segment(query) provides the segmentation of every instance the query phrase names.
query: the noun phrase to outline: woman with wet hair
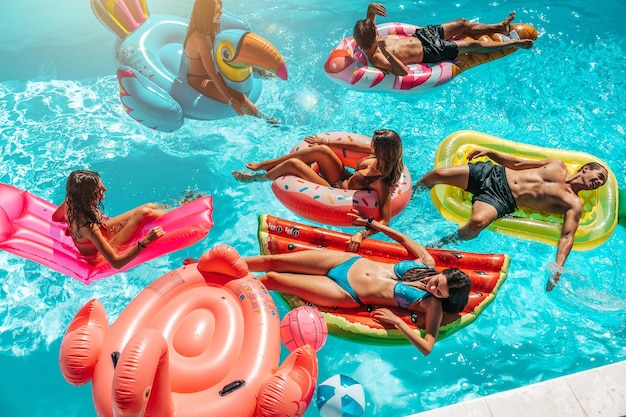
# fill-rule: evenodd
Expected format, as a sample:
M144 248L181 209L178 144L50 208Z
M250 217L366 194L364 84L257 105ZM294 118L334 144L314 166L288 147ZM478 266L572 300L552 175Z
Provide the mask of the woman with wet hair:
M188 29L184 44L184 52L188 62L187 83L204 95L220 102L226 103L231 106L239 116L250 115L267 119L269 123L278 124L277 120L268 117L262 114L246 95L229 87L215 69L213 54L213 47L216 37L220 30L221 17L223 13L221 0L196 0L193 6Z
M381 232L403 245L414 258L393 264L374 261L349 252L330 250L308 250L279 254L252 256L245 259L251 271L267 272L259 278L268 289L296 296L320 306L344 308L353 308L371 304L402 308L419 313L425 314L425 336L423 337L387 308L379 308L373 311L372 317L382 324L395 326L403 335L426 356L431 352L437 338L444 313L458 313L464 308L468 300L471 283L467 274L455 268L438 271L434 269L435 261L425 248L405 235L377 221L352 214L354 225L368 227Z
M139 239L135 245L128 247L129 242L133 240L141 229L149 222L163 215L165 211L158 209L156 204L148 203L117 216L109 218L102 213L103 207L102 202L106 190L98 173L86 170L78 170L70 173L66 185L66 196L65 200L52 216L52 220L58 222L66 222L68 227L66 232L72 239L81 255L88 261L95 264L102 256L116 269L122 268L132 260L153 241L166 233L160 226L150 229L146 235Z
M377 193L381 221L385 226L390 222L392 210L392 190L399 179L403 169L402 142L400 136L393 130L381 129L374 132L370 146L354 143L343 142L335 144L327 139L317 136L310 136L304 139L311 145L277 158L256 163L247 163L246 167L252 171L266 171L262 173L252 173L241 171L232 171L233 176L240 182L272 181L285 175L293 175L322 186L331 186L337 188L355 190L371 190ZM340 146L347 149L370 154L357 163L353 173L348 172L340 159L331 148L331 146ZM374 230L360 230L352 236L349 244L350 250L357 250L362 240L372 234ZM319 168L319 174L311 165L315 163Z

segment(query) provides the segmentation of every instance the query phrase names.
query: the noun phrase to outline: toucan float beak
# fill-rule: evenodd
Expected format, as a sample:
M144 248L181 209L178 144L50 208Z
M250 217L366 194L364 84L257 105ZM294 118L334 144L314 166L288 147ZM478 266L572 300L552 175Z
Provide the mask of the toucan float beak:
M238 67L248 66L249 67L257 67L273 73L280 78L284 80L288 79L288 71L284 59L277 50L271 43L261 36L251 32L247 32L242 36L235 52L235 56L227 64Z

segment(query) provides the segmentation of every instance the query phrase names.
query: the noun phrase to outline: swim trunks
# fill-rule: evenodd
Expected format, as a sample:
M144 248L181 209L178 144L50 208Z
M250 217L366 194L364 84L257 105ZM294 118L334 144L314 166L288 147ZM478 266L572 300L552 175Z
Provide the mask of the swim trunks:
M352 287L348 281L348 272L350 268L357 260L362 258L359 256L355 256L340 264L328 271L326 275L336 283L352 297L359 305L359 306L363 306L363 304Z
M423 63L437 63L443 61L451 61L458 57L458 47L456 43L452 41L444 39L444 31L442 25L429 25L425 27L416 29L415 33L412 35L421 41L423 49Z
M468 164L469 168L469 179L466 191L473 193L472 202L479 201L486 203L494 207L497 211L498 217L502 217L515 211L517 206L507 180L504 166L496 165L489 161Z

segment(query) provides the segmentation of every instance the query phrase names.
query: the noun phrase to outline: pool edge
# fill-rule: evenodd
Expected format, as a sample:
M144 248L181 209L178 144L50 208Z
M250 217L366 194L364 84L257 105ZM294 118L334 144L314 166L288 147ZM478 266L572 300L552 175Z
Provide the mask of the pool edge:
M405 416L406 417L527 417L555 416L584 417L589 416L626 417L626 360L522 387L435 409Z

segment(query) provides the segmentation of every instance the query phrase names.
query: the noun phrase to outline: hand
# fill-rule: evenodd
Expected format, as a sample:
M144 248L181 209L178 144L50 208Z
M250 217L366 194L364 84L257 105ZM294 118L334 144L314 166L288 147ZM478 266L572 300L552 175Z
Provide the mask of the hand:
M157 239L165 234L164 230L160 225L149 230L150 231L146 234L145 239L150 243Z
M386 13L386 9L384 5L376 3L372 3L368 5L367 13L367 17L373 16L377 15L385 17L387 15Z
M355 226L366 226L368 223L368 219L363 217L357 209L352 209L351 212L346 213L346 215L353 218L352 223Z
M362 231L359 231L354 234L351 237L347 243L348 243L348 251L351 252L357 252L363 239L363 236Z
M467 157L467 160L470 161L476 158L487 156L489 151L482 149L475 149L470 152Z
M382 36L377 36L376 38L376 42L382 53L387 52L388 52L386 48L386 37Z
M230 98L228 104L230 104L235 111L239 116L243 116L246 114L245 113L242 109L241 103L235 99L234 98Z
M324 143L323 144L324 139L317 136L318 135L312 135L314 136L309 136L305 137L304 141L310 145L323 145Z
M389 325L393 326L397 328L400 324L401 318L386 308L378 308L372 312L372 318L379 323L383 325Z

